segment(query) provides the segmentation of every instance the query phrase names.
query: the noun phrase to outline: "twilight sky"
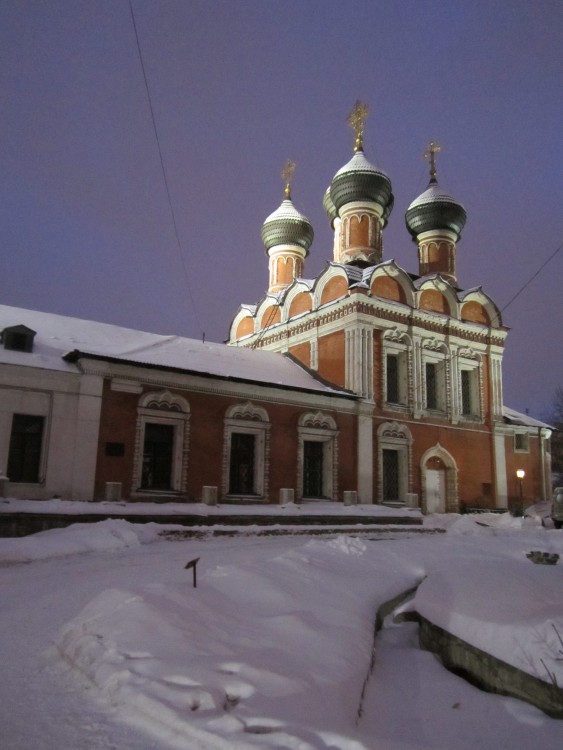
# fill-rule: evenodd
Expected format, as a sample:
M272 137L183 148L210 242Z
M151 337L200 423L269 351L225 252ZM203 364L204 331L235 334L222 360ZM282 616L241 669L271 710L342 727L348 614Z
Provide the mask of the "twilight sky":
M314 225L315 237L304 276L315 277L332 257L332 233L322 207L322 196L333 175L352 156L353 136L345 120L357 98L371 106L364 139L366 156L391 176L396 203L384 236L384 257L416 273L417 253L403 223L406 206L427 187L426 144L433 139L443 144L437 167L440 185L464 205L469 216L458 249L458 284L465 289L481 285L502 310L563 242L563 4L558 0L283 0L132 0L181 244L177 246L127 0L4 0L0 6L1 303L108 322L160 333L223 341L240 303L257 303L268 287L267 259L259 236L262 222L284 198L280 171L288 157L297 163L291 197ZM563 248L502 315L510 329L504 365L505 404L541 417L557 386L563 384Z

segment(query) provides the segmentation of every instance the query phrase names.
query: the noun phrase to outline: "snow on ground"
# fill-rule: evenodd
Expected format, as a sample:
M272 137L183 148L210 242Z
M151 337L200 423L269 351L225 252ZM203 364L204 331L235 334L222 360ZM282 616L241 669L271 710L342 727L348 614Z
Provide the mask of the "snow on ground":
M543 529L537 520L486 514L427 518L424 523L447 529L445 534L386 540L337 536L333 538L240 538L162 541L157 524L134 525L120 519L77 525L20 539L0 539L0 584L2 591L0 661L4 673L0 695L0 746L9 750L27 750L181 748L192 750L257 747L302 750L462 750L471 748L525 750L541 742L555 748L563 743L563 723L517 700L485 694L444 670L434 656L418 650L414 624L388 625L376 638L375 665L365 691L360 719L357 714L372 654L375 609L417 583L416 605L421 613L454 629L457 635L547 680L541 658L555 671L561 667L557 642L549 637L554 625L563 636L563 566L534 566L524 555L533 548L563 554L563 532ZM199 556L197 588L185 563Z

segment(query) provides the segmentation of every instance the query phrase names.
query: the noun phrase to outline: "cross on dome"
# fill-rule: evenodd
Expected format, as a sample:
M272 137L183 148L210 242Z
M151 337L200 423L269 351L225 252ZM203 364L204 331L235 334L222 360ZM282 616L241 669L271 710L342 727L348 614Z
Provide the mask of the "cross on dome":
M430 182L437 182L436 173L435 155L440 152L442 148L441 145L434 141L431 141L426 152L424 154L424 158L429 161L430 167Z
M368 105L361 101L357 100L353 109L348 116L347 121L355 133L355 141L354 152L363 151L363 137L365 120L366 120L369 113L369 109Z
M285 164L282 170L281 174L282 178L285 183L285 194L286 198L291 199L291 182L296 166L295 162L288 159Z

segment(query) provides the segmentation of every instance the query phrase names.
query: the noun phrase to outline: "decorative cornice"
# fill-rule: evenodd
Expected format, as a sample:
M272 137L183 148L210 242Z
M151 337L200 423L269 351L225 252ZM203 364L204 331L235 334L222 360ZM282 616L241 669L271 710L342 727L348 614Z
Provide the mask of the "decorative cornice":
M477 325L455 319L449 316L400 305L400 303L383 303L378 299L370 297L359 300L346 297L338 300L329 311L325 308L300 315L293 323L291 320L272 326L272 334L260 333L261 337L256 347L265 348L283 340L289 341L291 337L299 335L316 328L321 329L337 320L354 315L364 315L370 318L393 322L426 331L452 336L468 341L503 347L507 332L483 326L473 327ZM257 334L244 343L250 346L256 343Z

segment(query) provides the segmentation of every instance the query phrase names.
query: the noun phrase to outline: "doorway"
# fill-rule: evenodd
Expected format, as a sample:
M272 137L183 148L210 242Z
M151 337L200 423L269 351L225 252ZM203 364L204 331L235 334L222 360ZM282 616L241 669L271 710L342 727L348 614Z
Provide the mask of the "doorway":
M445 513L446 507L446 473L445 468L427 468L425 474L426 506L426 511L428 514L433 513Z
M238 495L251 495L256 494L255 485L255 445L256 435L249 433L240 433L232 432L231 439L230 470L229 479L229 494Z
M169 424L146 423L145 427L142 472L141 488L155 490L170 490L172 486L173 449L174 445L174 426Z
M303 444L303 498L322 498L326 495L323 492L323 474L324 442L316 441L309 441L305 440Z

